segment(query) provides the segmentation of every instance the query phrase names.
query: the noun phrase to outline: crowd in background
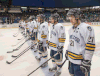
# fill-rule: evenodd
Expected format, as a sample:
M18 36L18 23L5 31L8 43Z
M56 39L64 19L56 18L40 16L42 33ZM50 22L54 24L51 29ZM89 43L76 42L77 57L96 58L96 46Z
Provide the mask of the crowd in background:
M100 22L100 9L90 9L92 10L88 9L90 10L85 10L81 11L81 15L80 16L82 17L80 17L83 22ZM31 13L27 13L23 15L23 13L17 14L13 14L15 13L11 14L13 13L9 14L11 13L7 14L1 14L0 19L0 23L2 20L2 23L9 23L7 24L12 23L18 23L21 18L24 18L24 20L28 18L30 15L34 14L34 13L30 14ZM63 23L64 22L68 22L70 21L66 19L66 15L67 11L65 12L56 12L60 15L59 22ZM49 11L45 11L47 12L42 12L44 13L46 17L46 21L49 21L49 18L52 13ZM38 11L36 14L35 12L35 17L38 13L39 15Z
M80 12L82 13L81 17L84 21L91 22L100 22L100 9L90 9L92 10L87 10Z

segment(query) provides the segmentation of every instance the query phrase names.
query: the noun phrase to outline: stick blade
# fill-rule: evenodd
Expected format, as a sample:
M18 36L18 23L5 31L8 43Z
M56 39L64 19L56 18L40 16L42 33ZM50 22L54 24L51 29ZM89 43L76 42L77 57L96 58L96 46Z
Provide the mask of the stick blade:
M19 39L17 40L22 40L20 39Z
M17 56L12 55L12 57L16 58Z
M12 53L14 51L9 51L6 53Z
M11 64L11 62L6 61L7 64Z
M13 51L17 51L19 49L13 49Z
M14 34L13 37L16 37Z

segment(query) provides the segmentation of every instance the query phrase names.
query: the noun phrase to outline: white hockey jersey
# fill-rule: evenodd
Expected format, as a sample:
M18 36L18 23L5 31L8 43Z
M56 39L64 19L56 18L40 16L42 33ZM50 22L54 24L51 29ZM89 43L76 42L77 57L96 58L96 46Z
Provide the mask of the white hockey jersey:
M23 21L23 26L25 30L25 21Z
M34 32L37 32L38 26L35 20L33 20L34 26Z
M19 26L21 26L21 19L19 22Z
M78 25L75 29L74 26L70 28L68 32L69 34L69 42L68 49L67 53L69 61L70 61L75 64L81 64L82 59L89 60L91 60L95 49L95 37L93 28L89 25L85 23L80 23L82 24Z
M20 24L22 28L23 26L23 21L20 21Z
M30 23L29 30L30 34L32 34L32 30L34 33L34 21L31 21Z
M49 49L51 49L57 51L58 50L57 47L60 46L64 46L65 40L66 39L65 28L61 23L57 23L56 25L51 25L50 30L50 40L48 41L50 41L49 45Z
M26 24L26 28L28 31L31 25L30 21L29 23L28 21Z
M47 42L49 33L48 30L48 23L45 22L39 25L41 26L37 27L39 28L38 31L38 41L42 41L43 42L43 46L46 47L47 47Z
M40 22L37 22L38 29L37 30L37 34L38 32L37 37L37 42L39 42L41 37L40 36Z

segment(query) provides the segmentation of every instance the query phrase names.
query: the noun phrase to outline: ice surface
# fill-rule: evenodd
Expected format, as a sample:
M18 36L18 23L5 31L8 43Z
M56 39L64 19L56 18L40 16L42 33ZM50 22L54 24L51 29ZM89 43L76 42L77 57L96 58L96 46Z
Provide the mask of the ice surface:
M11 57L11 55L15 55L15 54L17 55L25 49L30 45L30 41L26 42L21 48L20 50L12 53L7 54L7 51L11 51L16 48L24 42L25 40L20 43L19 45L12 47L12 45L14 45L20 41L16 39L22 38L22 36L20 33L17 37L13 37L13 34L18 32L18 31L17 27L16 29L12 28L14 29L0 29L0 56L2 55L4 56L4 60L0 61L0 76L26 76L31 72L36 69L39 65L39 61L38 63L36 59L35 60L35 55L38 53L35 53L31 50L28 51L23 55L11 64L7 64L6 61L12 61L14 58ZM100 27L98 26L93 26L93 27L95 31L95 36L97 47L93 57L91 71L91 76L100 76L100 50L99 51L100 47ZM53 62L49 61L49 66L45 68L41 68L36 71L31 75L29 76L53 76L53 73L50 73L48 70L49 67L52 67L52 63ZM64 56L63 60L65 60L65 52L67 48L67 46L69 42L68 37L69 39L68 33L68 29L72 26L66 26L66 40L64 48L64 53L63 57ZM62 69L62 73L61 76L70 76L68 70L68 62L67 60ZM48 58L50 58L50 50L48 50Z

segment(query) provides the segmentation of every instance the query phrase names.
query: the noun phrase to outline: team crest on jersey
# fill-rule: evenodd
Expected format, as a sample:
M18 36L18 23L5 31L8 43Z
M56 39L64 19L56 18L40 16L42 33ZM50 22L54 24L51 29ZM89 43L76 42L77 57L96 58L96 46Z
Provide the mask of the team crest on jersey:
M86 28L90 31L92 31L92 28L89 26Z
M63 26L61 26L62 31L63 30Z
M45 27L44 25L43 28Z

